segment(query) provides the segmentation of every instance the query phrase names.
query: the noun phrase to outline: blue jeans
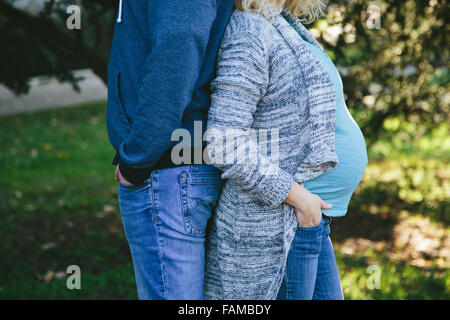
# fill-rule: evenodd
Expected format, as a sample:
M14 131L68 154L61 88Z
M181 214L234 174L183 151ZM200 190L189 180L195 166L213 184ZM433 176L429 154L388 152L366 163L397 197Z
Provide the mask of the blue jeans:
M324 216L320 224L312 227L298 227L288 255L286 270L285 275L277 299L280 300L343 300L343 295L333 248L329 235L331 218Z
M143 186L128 186L120 183L118 188L119 204L122 220L132 256L139 299L166 300L203 299L204 266L205 262L205 230L218 196L222 183L219 172L213 167L208 165L191 165L154 171Z

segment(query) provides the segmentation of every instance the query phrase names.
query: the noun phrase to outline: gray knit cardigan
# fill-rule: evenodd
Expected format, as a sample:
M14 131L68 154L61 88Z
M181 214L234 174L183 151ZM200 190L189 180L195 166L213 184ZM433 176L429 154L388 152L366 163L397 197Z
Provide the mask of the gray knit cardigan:
M226 180L208 230L205 282L205 299L275 299L283 278L288 253L297 225L295 208L283 203L294 181L301 183L333 168L338 161L334 148L334 132L336 100L332 83L326 71L310 51L297 31L314 44L322 48L303 25L285 10L283 14L296 23L295 30L279 13L269 19L254 13L236 10L231 17L220 47L218 56L217 77L212 83L212 100L208 120L208 150L212 163L223 171L222 178ZM263 152L248 152L251 146L259 141L250 137L252 131L264 132L273 130L279 154L276 162ZM219 139L212 133L223 132L231 128L234 139ZM221 152L235 160L224 161L225 157L216 157ZM246 140L246 147L241 147Z

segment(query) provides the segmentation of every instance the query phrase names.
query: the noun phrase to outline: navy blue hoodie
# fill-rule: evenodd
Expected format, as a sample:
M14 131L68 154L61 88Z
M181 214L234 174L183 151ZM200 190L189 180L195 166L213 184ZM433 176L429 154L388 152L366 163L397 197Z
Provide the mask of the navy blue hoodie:
M188 129L193 137L193 122L200 119L205 126L210 102L210 84L215 74L215 66L217 51L233 7L234 0L120 0L108 70L108 100L106 120L110 142L117 152L114 163L119 163L120 170L125 179L136 185L142 184L149 176L151 171L156 168L170 167L170 149L175 144L171 140L172 133L175 129L182 128Z

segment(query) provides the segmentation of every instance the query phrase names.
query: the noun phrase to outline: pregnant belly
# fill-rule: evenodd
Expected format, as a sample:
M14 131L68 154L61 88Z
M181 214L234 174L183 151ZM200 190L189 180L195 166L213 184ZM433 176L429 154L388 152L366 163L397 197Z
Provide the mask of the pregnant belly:
M360 182L367 164L367 155L365 142L360 127L352 128L346 127L347 132L343 132L336 127L335 146L339 161L335 168L313 179L306 181L304 185L311 192L317 194L324 200L332 204L333 208L323 211L325 215L336 216L341 216L346 215L348 204L354 191Z

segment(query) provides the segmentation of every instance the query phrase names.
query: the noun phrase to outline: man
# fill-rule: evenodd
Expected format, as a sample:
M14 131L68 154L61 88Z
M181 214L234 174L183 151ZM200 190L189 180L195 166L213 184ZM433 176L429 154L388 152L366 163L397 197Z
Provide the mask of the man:
M116 167L116 178L119 182L119 204L123 223L133 260L139 299L203 299L203 293L205 229L221 185L219 173L211 166L205 164L179 163L171 158L174 143L170 138L175 129L187 129L194 137L194 121L201 121L205 126L210 100L209 85L214 76L215 64L218 47L233 7L233 0L179 0L161 1L139 0L121 1L115 30L108 71L108 92L107 125L110 142L117 152L113 163ZM184 155L195 155L189 148Z

